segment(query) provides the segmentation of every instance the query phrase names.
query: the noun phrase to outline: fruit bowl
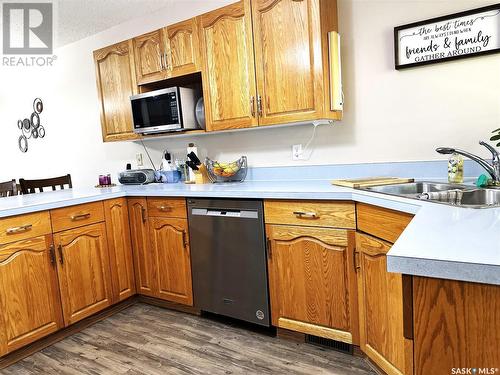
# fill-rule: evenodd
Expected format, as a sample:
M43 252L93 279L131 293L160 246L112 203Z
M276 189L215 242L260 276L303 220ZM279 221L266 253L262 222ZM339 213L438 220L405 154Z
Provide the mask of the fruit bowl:
M228 163L214 161L206 157L205 163L210 181L214 183L227 182L243 182L246 177L247 171L247 158L243 156L236 161Z

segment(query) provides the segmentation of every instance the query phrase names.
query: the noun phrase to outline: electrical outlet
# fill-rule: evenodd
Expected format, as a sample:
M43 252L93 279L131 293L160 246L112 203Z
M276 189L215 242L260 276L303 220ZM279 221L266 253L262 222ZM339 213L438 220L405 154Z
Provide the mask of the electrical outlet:
M292 145L292 160L303 160L303 149L302 144Z
M137 153L136 155L136 159L137 165L138 167L142 167L143 165L143 157L142 153Z

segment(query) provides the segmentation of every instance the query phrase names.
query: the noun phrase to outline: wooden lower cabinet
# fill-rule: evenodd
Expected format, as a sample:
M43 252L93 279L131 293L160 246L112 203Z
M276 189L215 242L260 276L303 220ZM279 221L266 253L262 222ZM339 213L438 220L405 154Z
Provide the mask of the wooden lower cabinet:
M98 223L58 233L54 235L55 246L58 253L58 274L65 325L70 325L111 305L112 301L112 291L109 258L106 236L106 228L104 223Z
M104 210L106 221L106 227L109 253L113 295L113 302L118 302L130 297L136 293L135 281L130 232L129 216L127 202L126 198L119 198L104 201Z
M7 354L54 332L63 327L63 322L51 236L47 235L20 241L0 246L0 356Z
M136 287L137 293L148 296L156 297L158 288L157 283L154 262L154 256L149 239L148 207L146 198L128 198L128 204L130 225L136 282Z
M188 226L186 216L185 201L177 199L153 198L148 199L142 198L129 198L128 203L136 276L137 293L173 302L193 306L190 249L189 245ZM168 217L177 215L183 217Z
M191 270L191 263L187 219L173 218L161 218L155 217L150 219L150 229L151 241L155 255L156 273L158 280L158 292L157 297L166 300L192 306L193 302Z
M412 321L411 311L404 309L405 303L403 299L403 290L407 290L403 285L403 275L387 272L386 255L392 244L365 234L356 233L356 260L358 269L360 336L360 347L364 353L389 375L395 374L413 374L413 341L409 338L405 338L404 330L405 322ZM411 307L411 292L407 297Z
M357 301L357 293L353 262L353 254L354 232L348 230L323 228L277 225L266 225L266 231L268 238L268 264L272 322L275 326L349 343L358 343Z
M420 277L413 277L413 284L415 365L415 375L432 374L449 374L466 372L452 372L452 368L476 368L478 374L497 374L500 360L500 286Z

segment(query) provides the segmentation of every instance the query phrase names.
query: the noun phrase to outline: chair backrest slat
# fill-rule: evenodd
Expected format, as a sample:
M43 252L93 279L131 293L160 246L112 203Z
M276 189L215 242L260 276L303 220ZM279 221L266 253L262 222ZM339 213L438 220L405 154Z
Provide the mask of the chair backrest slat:
M5 182L1 182L0 185L0 197L5 197L18 195L19 193L18 186L17 188L16 180L13 179L13 180Z
M72 188L71 174L67 175L53 178L33 180L19 179L22 194L27 194L36 193L37 188L40 192L44 192L44 188L52 188L53 191L55 191L58 185L62 190L66 184L70 188Z

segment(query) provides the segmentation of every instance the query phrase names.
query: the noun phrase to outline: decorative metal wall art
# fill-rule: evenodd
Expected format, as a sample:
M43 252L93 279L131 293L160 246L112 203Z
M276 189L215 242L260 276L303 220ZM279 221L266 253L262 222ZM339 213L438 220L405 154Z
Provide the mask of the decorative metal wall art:
M33 103L33 111L30 116L30 119L26 118L23 120L18 120L17 125L20 130L21 130L21 134L18 139L18 145L21 152L26 153L28 150L28 139L32 138L34 139L41 138L45 138L45 127L41 124L40 115L43 110L43 103L40 98L36 98Z

